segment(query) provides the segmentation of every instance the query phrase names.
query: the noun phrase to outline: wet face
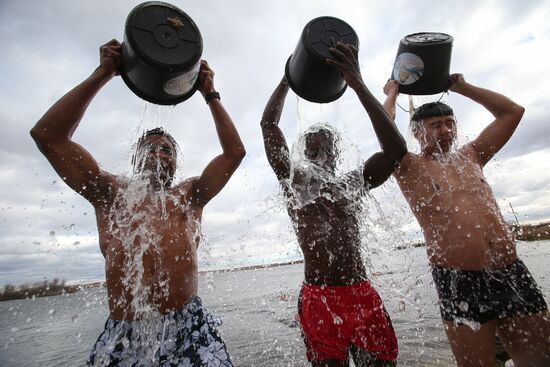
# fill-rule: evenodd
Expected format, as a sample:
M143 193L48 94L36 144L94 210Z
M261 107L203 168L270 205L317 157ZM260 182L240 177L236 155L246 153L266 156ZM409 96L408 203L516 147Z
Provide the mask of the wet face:
M154 135L146 136L137 148L136 171L149 176L154 179L156 179L165 186L170 184L174 176L176 170L177 158L176 148L168 138L162 135Z
M325 169L334 170L336 166L336 161L338 155L335 144L335 138L332 132L325 130L321 130L305 134L305 145L304 152L305 158L312 162L314 164Z
M454 116L450 115L445 116L436 116L423 119L421 125L414 130L414 135L420 143L422 151L427 152L435 152L439 151L445 153L449 152L457 135L456 122Z

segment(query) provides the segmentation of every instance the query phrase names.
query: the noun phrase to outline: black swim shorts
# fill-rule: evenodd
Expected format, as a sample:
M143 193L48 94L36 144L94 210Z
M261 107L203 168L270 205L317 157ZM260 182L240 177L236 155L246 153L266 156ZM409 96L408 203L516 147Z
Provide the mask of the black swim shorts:
M447 268L436 266L432 266L432 274L439 298L441 315L444 320L460 323L477 322L482 324L494 319L502 319L538 313L548 308L542 294L535 281L522 261L518 259L507 267L500 269L488 271L467 271L451 268Z
M181 309L173 311L168 314L146 320L128 321L123 321L108 319L105 325L105 329L99 337L92 349L88 362L88 366L130 366L134 367L157 366L188 366L229 367L233 366L225 345L220 336L217 328L221 324L221 320L214 318L203 306L199 297L195 297L191 302Z

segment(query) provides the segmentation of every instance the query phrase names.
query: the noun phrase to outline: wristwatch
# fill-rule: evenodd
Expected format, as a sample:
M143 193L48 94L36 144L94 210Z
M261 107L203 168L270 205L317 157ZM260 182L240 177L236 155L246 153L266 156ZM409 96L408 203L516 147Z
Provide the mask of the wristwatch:
M208 104L210 100L215 99L221 100L221 98L219 92L215 91L208 93L204 96L205 101L206 101L207 105Z

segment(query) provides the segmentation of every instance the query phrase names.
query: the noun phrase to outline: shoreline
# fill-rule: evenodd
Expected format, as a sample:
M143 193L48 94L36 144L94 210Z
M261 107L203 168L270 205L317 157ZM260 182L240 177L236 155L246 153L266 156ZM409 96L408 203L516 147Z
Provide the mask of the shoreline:
M5 301L21 299L32 299L38 297L45 297L63 295L77 292L81 290L102 287L106 286L104 281L72 285L65 285L64 282L58 283L55 281L51 284L40 283L39 285L35 284L24 284L18 287L7 285L4 287L4 291L0 292L0 302ZM514 236L516 241L531 242L550 240L550 222L532 224L510 224L511 231ZM231 267L222 269L204 270L199 270L199 274L236 272L241 271L253 270L283 266L304 263L303 259L267 264L250 265L237 267ZM417 242L395 247L396 250L401 250L413 247L425 247L425 242Z

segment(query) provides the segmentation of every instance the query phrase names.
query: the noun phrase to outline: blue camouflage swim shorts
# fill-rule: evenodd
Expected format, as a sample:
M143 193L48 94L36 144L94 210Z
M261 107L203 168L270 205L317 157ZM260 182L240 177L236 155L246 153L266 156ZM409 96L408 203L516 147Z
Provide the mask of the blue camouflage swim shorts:
M221 320L214 317L204 308L199 297L195 297L192 301L182 308L161 316L146 320L124 321L108 319L105 325L105 329L99 337L92 349L88 362L88 366L118 366L122 367L171 366L184 367L188 366L221 367L229 367L233 366L225 345L220 336L218 328L221 324Z

